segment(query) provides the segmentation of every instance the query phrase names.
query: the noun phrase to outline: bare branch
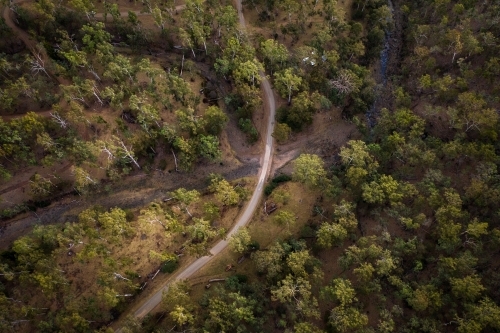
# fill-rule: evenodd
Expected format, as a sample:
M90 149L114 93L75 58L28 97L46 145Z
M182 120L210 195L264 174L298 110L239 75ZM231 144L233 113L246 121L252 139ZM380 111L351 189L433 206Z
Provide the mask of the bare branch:
M33 52L34 56L34 60L33 58L30 63L31 67L31 71L35 73L33 74L36 75L40 72L44 72L47 77L50 77L45 68L45 65L40 53L40 52L37 53Z
M101 81L101 78L100 77L95 70L92 65L89 65L88 67L88 71L99 81Z
M330 85L335 89L341 93L343 94L347 94L353 91L355 87L353 75L346 71L341 71L338 77L334 80L330 80Z
M116 157L114 155L106 145L104 142L102 148L101 146L101 151L107 153L108 155L108 161L112 160Z
M132 281L131 280L122 276L121 274L115 272L113 273L115 277L115 278L124 280L128 281Z
M137 161L133 155L133 152L127 148L122 140L119 140L119 144L121 145L123 152L128 159L132 162L140 169L142 169L141 168Z
M54 113L50 113L51 117L64 129L68 126L68 122L64 119L56 112Z
M171 149L171 151L173 155L175 164L175 169L177 173L178 171L178 166L177 159L175 153L173 149Z

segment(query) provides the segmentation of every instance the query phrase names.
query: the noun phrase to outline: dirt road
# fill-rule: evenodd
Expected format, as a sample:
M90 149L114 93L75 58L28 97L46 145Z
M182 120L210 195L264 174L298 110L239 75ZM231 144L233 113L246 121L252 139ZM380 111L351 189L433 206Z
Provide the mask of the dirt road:
M265 111L268 117L264 138L265 149L260 161L260 166L258 182L250 200L247 204L233 227L227 235L226 239L228 239L242 227L248 224L258 206L272 162L273 144L273 139L272 135L275 115L275 99L269 82L263 73L261 73L262 79L261 85ZM228 244L228 240L221 240L209 251L211 255L202 257L196 260L178 274L170 282L187 279L204 266L218 254L226 248ZM168 284L162 287L146 301L134 312L134 316L141 319L157 306L161 301L163 292L168 289ZM35 53L35 44L28 34L17 27L12 20L9 7L4 7L3 16L8 24L31 50ZM241 0L236 0L239 21L242 28L246 28L246 23L241 8ZM44 61L48 59L46 53L42 51L41 55ZM95 18L101 18L102 13L98 13ZM56 77L60 81L64 79ZM66 82L60 82L62 84Z
M272 162L273 144L273 139L272 135L275 115L275 99L269 82L265 76L261 72L262 80L261 85L264 98L264 106L267 112L268 117L265 138L265 148L264 153L261 158L261 166L257 185L250 200L247 204L234 226L227 235L226 239L228 239L242 227L248 224L258 205L263 192L264 185L269 173ZM220 240L210 251L210 255L199 258L193 262L170 281L170 283L181 280L187 279L204 266L218 254L226 248L228 244L228 240ZM134 316L138 318L142 318L155 308L161 302L162 296L164 291L168 290L168 284L161 288L146 301L134 312ZM239 16L240 24L244 29L246 26L241 10L241 0L237 0L237 7Z

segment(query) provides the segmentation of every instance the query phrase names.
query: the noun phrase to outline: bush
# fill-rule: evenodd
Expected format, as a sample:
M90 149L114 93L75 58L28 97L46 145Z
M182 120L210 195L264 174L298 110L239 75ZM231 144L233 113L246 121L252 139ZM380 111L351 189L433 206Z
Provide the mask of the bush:
M132 210L130 209L125 209L126 217L127 222L132 222L135 218L135 216Z
M274 131L272 135L276 140L279 144L284 143L289 139L291 133L291 129L287 124L283 123L277 123L275 127Z
M315 230L309 225L304 225L301 230L300 233L300 238L314 238L316 235L316 230Z
M271 182L270 184L266 185L266 186L264 190L265 195L268 196L271 194L276 187L278 185L275 183Z
M129 279L135 279L140 277L140 276L137 272L129 270L127 270L126 269L125 274Z
M258 132L257 130L250 119L246 118L241 118L239 121L239 126L242 131L247 134L247 138L250 143L254 143L257 141L258 137Z
M24 204L18 204L11 208L7 208L0 210L0 220L4 220L9 219L17 215L25 212L30 210L29 206L23 203Z
M234 276L238 281L239 283L244 284L242 283L247 283L248 281L248 277L247 275L239 274L235 274Z
M171 273L175 271L178 267L178 260L168 260L170 261L165 261L162 265L160 269L162 273Z
M285 174L281 174L273 178L272 182L279 183L281 183L286 182L291 180L293 178L289 175Z
M291 180L293 178L289 175L285 174L280 174L272 179L272 181L265 187L264 192L266 196L269 196L278 185L280 183L286 182Z
M256 241L252 241L248 246L249 250L253 252L258 251L260 248L260 244Z

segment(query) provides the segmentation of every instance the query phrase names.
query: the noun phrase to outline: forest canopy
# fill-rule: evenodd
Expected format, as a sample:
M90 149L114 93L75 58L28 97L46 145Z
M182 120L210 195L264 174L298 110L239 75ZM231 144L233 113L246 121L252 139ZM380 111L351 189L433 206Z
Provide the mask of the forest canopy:
M500 332L500 177L499 173L500 47L500 1L435 0L317 0L175 1L109 2L41 0L3 3L0 33L0 175L3 194L17 181L22 182L22 201L2 196L0 217L9 226L14 216L36 215L37 209L68 198L94 203L65 216L66 220L39 223L0 251L0 332L111 332L118 324L123 332L362 332ZM268 84L277 99L273 131L275 157L290 156L269 179L250 224L228 234L258 184L253 174L229 173L230 177L216 173L228 164L249 166L265 143L264 120L269 103L264 97ZM156 312L139 319L130 314L133 303L147 298L144 288L162 284L196 258L208 255L213 245L224 238L229 246L194 278L170 283ZM156 172L176 185L167 190L159 184L154 193L131 188L145 198L138 204L108 205L107 195L131 184L133 177L151 177ZM338 140L317 140L316 132L340 124L340 131L328 132Z

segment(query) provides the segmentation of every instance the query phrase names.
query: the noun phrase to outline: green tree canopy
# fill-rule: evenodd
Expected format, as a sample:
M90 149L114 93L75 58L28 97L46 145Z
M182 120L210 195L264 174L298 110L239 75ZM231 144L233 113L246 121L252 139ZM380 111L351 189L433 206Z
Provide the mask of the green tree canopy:
M314 187L324 186L324 184L328 182L326 175L326 171L324 168L324 163L319 156L312 154L301 154L293 163L294 167L294 171L293 175L294 179L300 182L304 183L309 186Z
M287 98L289 104L291 103L292 95L294 92L298 91L302 83L302 78L294 73L293 69L288 68L280 72L275 73L274 77L275 81L275 85L277 89L280 93L282 97Z

